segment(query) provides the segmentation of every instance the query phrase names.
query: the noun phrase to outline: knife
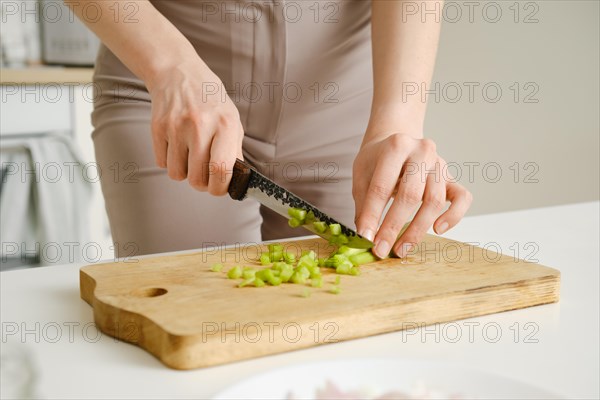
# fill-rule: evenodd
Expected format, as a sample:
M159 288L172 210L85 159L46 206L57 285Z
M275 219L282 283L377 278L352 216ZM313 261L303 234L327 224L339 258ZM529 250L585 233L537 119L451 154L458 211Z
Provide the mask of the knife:
M375 246L374 244L351 229L332 218L314 206L274 182L243 161L236 158L233 170L233 175L227 191L232 199L241 201L249 196L255 199L265 206L279 214L289 219L288 209L292 207L302 209L308 212L313 211L316 220L324 222L328 225L333 224L339 224L341 227L341 231L348 239L347 247L369 249ZM312 223L301 225L306 229L315 234L329 241L333 237L328 230L323 233L318 232L314 227Z

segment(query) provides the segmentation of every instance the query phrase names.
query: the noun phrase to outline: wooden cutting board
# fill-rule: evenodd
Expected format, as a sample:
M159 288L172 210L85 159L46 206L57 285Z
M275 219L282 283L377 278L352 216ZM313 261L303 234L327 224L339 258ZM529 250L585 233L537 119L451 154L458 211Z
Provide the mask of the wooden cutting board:
M235 265L257 266L255 259L266 247L262 245L208 250L199 253L157 257L83 267L80 272L81 297L93 307L95 323L104 333L138 345L156 356L167 366L178 369L189 369L209 366L328 343L432 324L555 302L559 299L560 273L556 270L436 236L428 236L404 262L398 259L389 259L362 266L360 276L341 276L340 295L329 292L336 275L323 267L324 284L322 289L310 289L310 298L302 297L305 287L291 284L276 286L237 288L237 281L227 279L225 272L212 272L209 268L215 263L224 263L224 271ZM331 253L332 249L322 238L283 243L288 251L315 250L321 258Z

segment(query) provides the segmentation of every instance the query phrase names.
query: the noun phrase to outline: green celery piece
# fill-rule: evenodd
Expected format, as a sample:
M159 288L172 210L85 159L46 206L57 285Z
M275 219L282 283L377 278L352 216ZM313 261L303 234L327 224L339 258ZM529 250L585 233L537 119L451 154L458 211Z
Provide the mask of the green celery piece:
M330 293L338 295L340 293L340 289L339 286L332 286L331 290L330 288Z
M343 263L336 267L336 273L339 274L350 274L350 271L352 267L352 265L351 263L345 264L347 263Z
M267 268L261 270L256 273L256 277L264 281L267 281L274 277L273 271L271 269Z
M375 256L369 251L367 251L349 256L349 261L355 266L356 266L373 262L377 261L376 260Z
M368 251L367 249L363 249L351 248L345 245L343 245L338 249L337 254L343 254L349 257L353 255L363 253Z
M342 264L348 261L348 259L345 255L341 254L337 254L332 257L334 267L337 267Z
M272 278L268 280L268 283L273 286L277 286L281 284L282 282L282 280L278 277L272 277Z
M271 264L271 258L268 252L263 252L265 253L262 253L259 260L261 264L261 265L265 266Z
M323 284L323 280L322 276L318 276L314 277L311 277L311 285L312 287L321 288Z
M240 266L236 266L234 267L228 271L227 275L229 279L240 279L238 278L242 277L242 269Z
M313 221L313 226L316 232L321 233L321 234L326 232L327 230L327 225L325 222L319 221L315 221L314 223Z
M251 268L244 268L242 271L242 278L245 279L249 279L255 276L256 272L257 271Z
M302 294L302 297L306 298L310 297L311 294L310 289L306 288L305 288Z
M299 220L295 218L292 218L288 220L288 225L293 228L294 228L298 227L302 225L302 222Z
M335 280L334 284L335 282L335 285L339 285L341 281L341 277L340 276L336 276Z
M265 282L261 279L257 278L255 278L254 282L254 286L257 287L261 287L265 286Z
M278 243L270 243L272 244L268 244L268 248L269 252L282 252L283 250L283 245L282 245Z
M271 269L272 273L274 277L279 277L281 273L281 271L279 270Z
M341 225L339 224L330 224L329 227L330 233L335 236L340 235L341 233Z
M306 217L307 213L305 210L298 208L289 208L288 211L288 215L292 218L297 220L303 223Z
M220 272L222 270L223 266L222 264L218 263L213 265L212 264L211 271L214 272Z
M350 268L350 272L349 274L353 276L357 276L360 275L360 271L359 267L355 266L354 266Z
M309 270L311 278L315 276L320 276L321 274L320 268L317 266L310 268L306 268Z
M281 271L284 269L292 268L292 266L282 261L277 261L279 262L274 262L272 266L272 269Z
M291 269L282 269L279 278L280 278L282 282L287 282L290 280L294 273L293 269L289 268Z
M296 273L298 273L305 279L309 278L310 276L310 271L305 267L303 266L296 269Z
M238 287L244 287L248 285L253 284L255 281L257 279L253 277L251 278L246 279L239 284Z
M296 261L296 257L294 253L286 252L284 254L284 259L286 263L290 263L290 264L295 262Z
M302 274L298 272L294 272L290 279L293 283L298 284L304 284L306 283L306 279Z
M270 253L270 258L272 262L276 262L284 260L283 259L283 252L282 250L278 250Z
M325 267L325 264L327 259L325 258L319 258L318 261L318 266L321 267Z
M311 210L309 211L308 211L304 220L306 221L303 221L307 224L312 223L316 220L316 218L313 211Z

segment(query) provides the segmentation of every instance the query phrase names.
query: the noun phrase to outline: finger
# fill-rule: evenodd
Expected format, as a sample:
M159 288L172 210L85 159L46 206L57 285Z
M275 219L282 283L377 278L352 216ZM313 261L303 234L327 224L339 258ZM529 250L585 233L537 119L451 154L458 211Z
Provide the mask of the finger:
M377 163L361 204L361 208L357 217L357 227L358 233L370 240L374 240L382 215L387 204L394 192L401 172L404 155L399 154L385 157Z
M441 178L439 173L429 173L427 177L425 189L423 197L423 201L417 213L394 247L394 251L400 258L405 257L414 245L419 242L443 211L446 203L446 186L444 180ZM437 171L441 170L438 162Z
M212 132L205 131L200 134L197 134L194 139L190 141L188 161L188 183L194 188L200 191L208 191L209 175L210 147L210 137L212 136Z
M163 130L163 125L159 123L152 122L152 133L153 147L155 158L156 164L161 168L167 168L167 156L168 142L165 137L166 130Z
M412 212L418 207L421 202L425 188L425 182L420 178L419 166L423 162L416 162L411 157L403 166L401 175L398 184L398 189L393 202L385 217L381 227L377 233L375 240L375 253L378 257L383 258L388 256L404 224L409 218Z
M232 175L233 168L236 158L241 151L241 144L239 140L240 134L236 131L229 133L222 133L218 132L213 138L210 151L210 162L208 186L209 193L213 195L220 196L227 194L229 185Z
M358 232L359 221L359 217L361 214L364 207L364 202L367 195L370 181L369 178L372 177L375 167L374 163L370 163L366 166L358 165L353 166L352 194L355 205L355 216L354 220ZM372 241L373 237L370 238Z
M188 169L187 171L188 150L187 145L182 141L175 138L169 140L167 148L167 164L168 176L172 179L179 181L184 180L187 176Z
M446 188L446 196L448 200L451 203L449 208L435 221L434 228L435 232L441 235L457 224L464 216L472 203L473 198L471 193L458 183L447 183Z

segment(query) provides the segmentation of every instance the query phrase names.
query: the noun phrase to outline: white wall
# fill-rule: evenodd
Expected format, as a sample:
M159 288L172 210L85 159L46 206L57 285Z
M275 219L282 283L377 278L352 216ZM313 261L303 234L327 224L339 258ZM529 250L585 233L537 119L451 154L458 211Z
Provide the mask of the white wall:
M425 134L437 141L440 154L446 159L462 166L462 182L473 192L475 200L470 214L485 213L599 199L599 193L599 1L557 1L519 2L518 23L514 21L515 1L476 2L471 24L465 2L446 3L446 12L434 81L440 83L440 98L438 104L430 94ZM473 182L468 180L468 167L463 163L481 163L475 170ZM454 103L453 81L463 88L462 98ZM471 103L466 82L478 83ZM494 86L502 88L502 98L493 104ZM464 13L459 21L453 23L457 3ZM498 163L503 174L497 183L493 183L497 168L493 163ZM533 176L538 182L525 183L526 175L538 170ZM503 12L500 21L492 24L497 8ZM482 87L489 82L488 101L483 96ZM515 184L514 163L519 163L519 175ZM488 164L488 179L482 175L482 167ZM518 82L519 92L515 103L515 91L514 82ZM482 14L484 6L489 3L487 10ZM523 22L528 14L530 23ZM535 89L536 94L526 99Z

